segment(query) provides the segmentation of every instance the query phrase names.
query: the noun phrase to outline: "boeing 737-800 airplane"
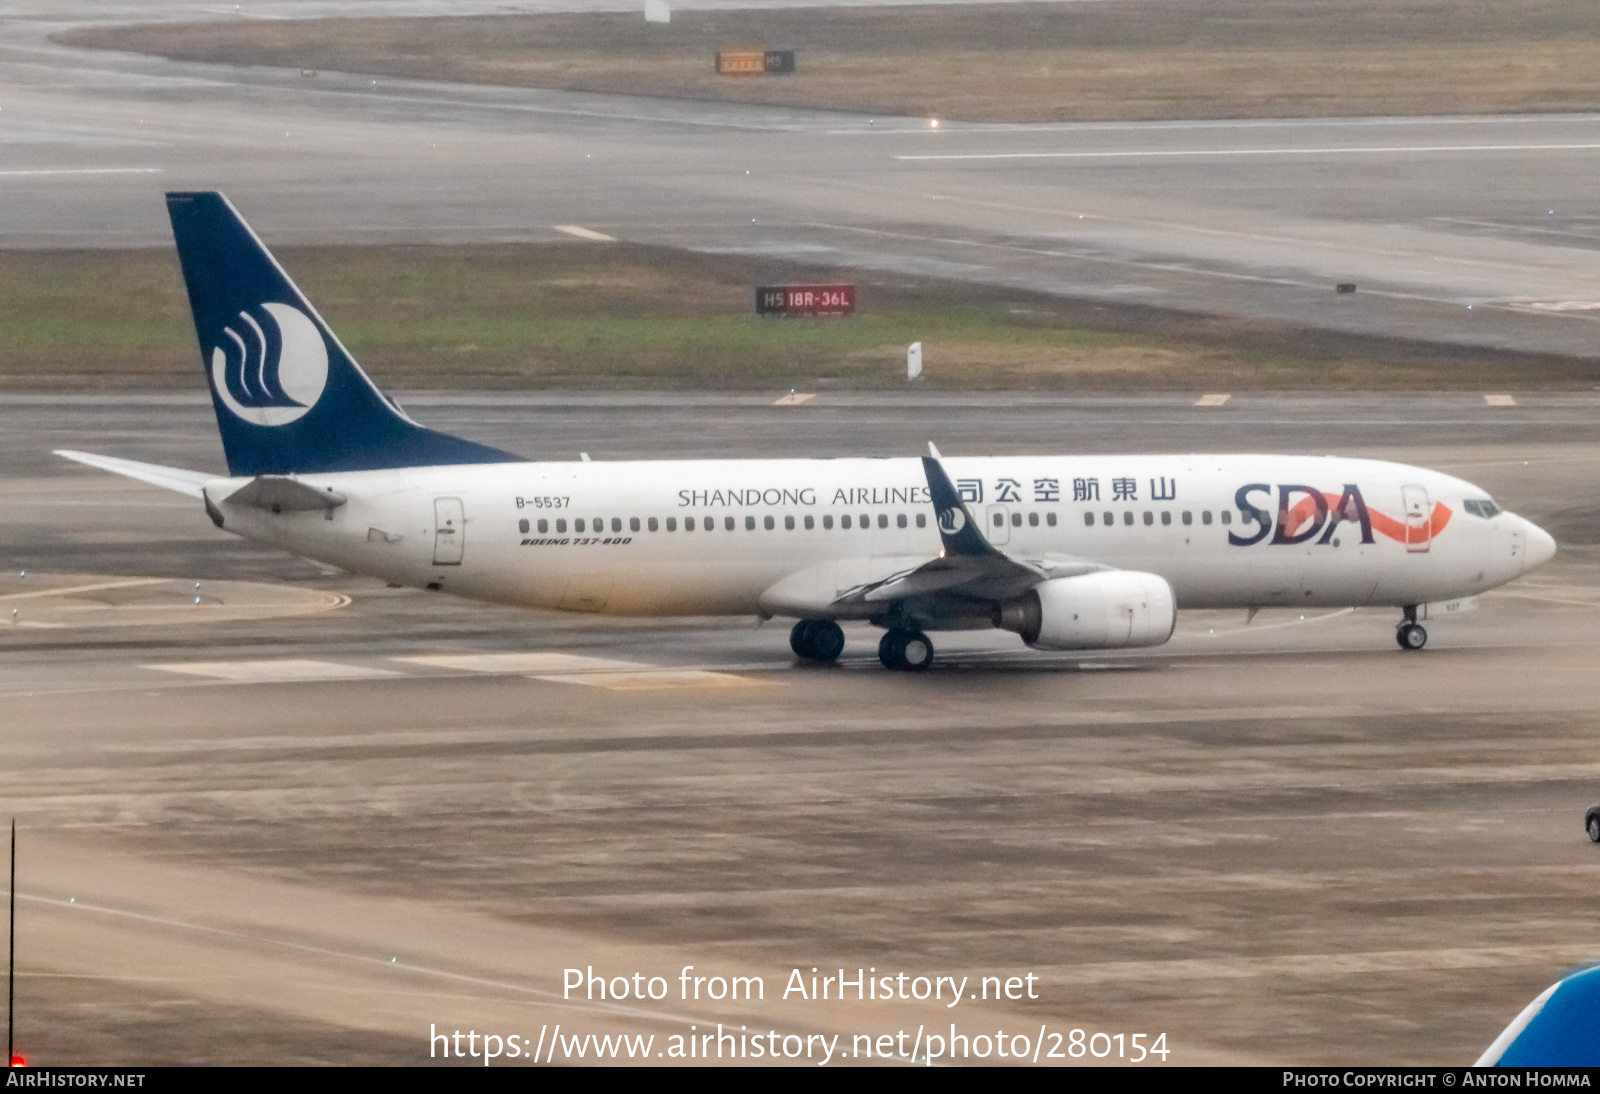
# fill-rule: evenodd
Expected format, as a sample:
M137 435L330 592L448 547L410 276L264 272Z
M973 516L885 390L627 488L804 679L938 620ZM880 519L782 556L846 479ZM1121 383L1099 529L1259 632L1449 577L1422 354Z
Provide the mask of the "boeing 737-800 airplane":
M931 446L923 458L537 463L417 425L373 384L227 200L219 193L173 193L168 206L229 468L226 477L71 451L67 458L191 495L220 528L358 573L482 600L540 608L636 615L745 614L794 617L791 645L801 659L830 663L844 648L839 620L866 620L885 629L878 655L887 668L924 669L934 656L926 631L1000 627L1039 649L1100 649L1160 645L1171 636L1178 608L1375 606L1400 608L1399 645L1415 651L1427 641L1416 609L1499 586L1552 558L1553 538L1465 481L1432 471L1370 460L1252 455L943 457Z

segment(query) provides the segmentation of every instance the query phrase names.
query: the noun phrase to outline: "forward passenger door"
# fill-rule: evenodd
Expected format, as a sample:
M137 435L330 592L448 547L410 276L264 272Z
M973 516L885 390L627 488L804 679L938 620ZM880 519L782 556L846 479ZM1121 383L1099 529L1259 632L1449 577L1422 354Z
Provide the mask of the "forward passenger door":
M1402 492L1406 531L1406 548L1408 552L1421 553L1429 551L1431 542L1431 508L1427 490L1419 485L1403 485Z

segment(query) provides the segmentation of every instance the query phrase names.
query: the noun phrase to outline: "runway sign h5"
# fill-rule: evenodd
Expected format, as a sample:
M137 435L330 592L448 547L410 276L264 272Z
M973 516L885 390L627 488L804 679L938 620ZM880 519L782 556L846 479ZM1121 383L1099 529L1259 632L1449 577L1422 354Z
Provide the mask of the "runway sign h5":
M756 292L757 315L787 317L847 316L854 313L856 305L856 287L852 284L804 284L796 285L757 287Z

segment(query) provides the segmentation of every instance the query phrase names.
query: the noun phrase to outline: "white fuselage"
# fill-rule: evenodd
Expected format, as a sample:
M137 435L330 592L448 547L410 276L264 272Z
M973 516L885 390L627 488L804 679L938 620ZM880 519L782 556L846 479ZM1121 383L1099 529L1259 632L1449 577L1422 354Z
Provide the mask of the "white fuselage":
M920 460L854 459L514 463L300 476L303 483L338 491L349 500L329 511L274 512L225 500L248 480L216 480L206 487L230 530L358 573L488 601L536 607L635 615L822 614L837 593L936 557L942 549ZM992 544L1019 560L1077 560L1160 575L1170 582L1179 608L1412 605L1469 596L1513 579L1553 555L1554 540L1527 520L1492 508L1487 493L1458 478L1414 467L1360 459L1242 455L946 458L943 465Z

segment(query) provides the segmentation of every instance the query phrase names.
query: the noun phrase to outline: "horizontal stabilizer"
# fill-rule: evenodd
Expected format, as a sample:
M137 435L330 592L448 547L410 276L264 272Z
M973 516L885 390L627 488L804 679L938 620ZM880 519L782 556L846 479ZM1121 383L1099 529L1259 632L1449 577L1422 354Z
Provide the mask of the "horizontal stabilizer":
M345 504L347 497L331 488L317 488L293 478L278 476L259 476L221 500L226 504L246 505L275 512L322 511L331 510Z
M204 484L217 476L210 474L69 450L56 450L54 454L73 461L197 498L202 498Z

